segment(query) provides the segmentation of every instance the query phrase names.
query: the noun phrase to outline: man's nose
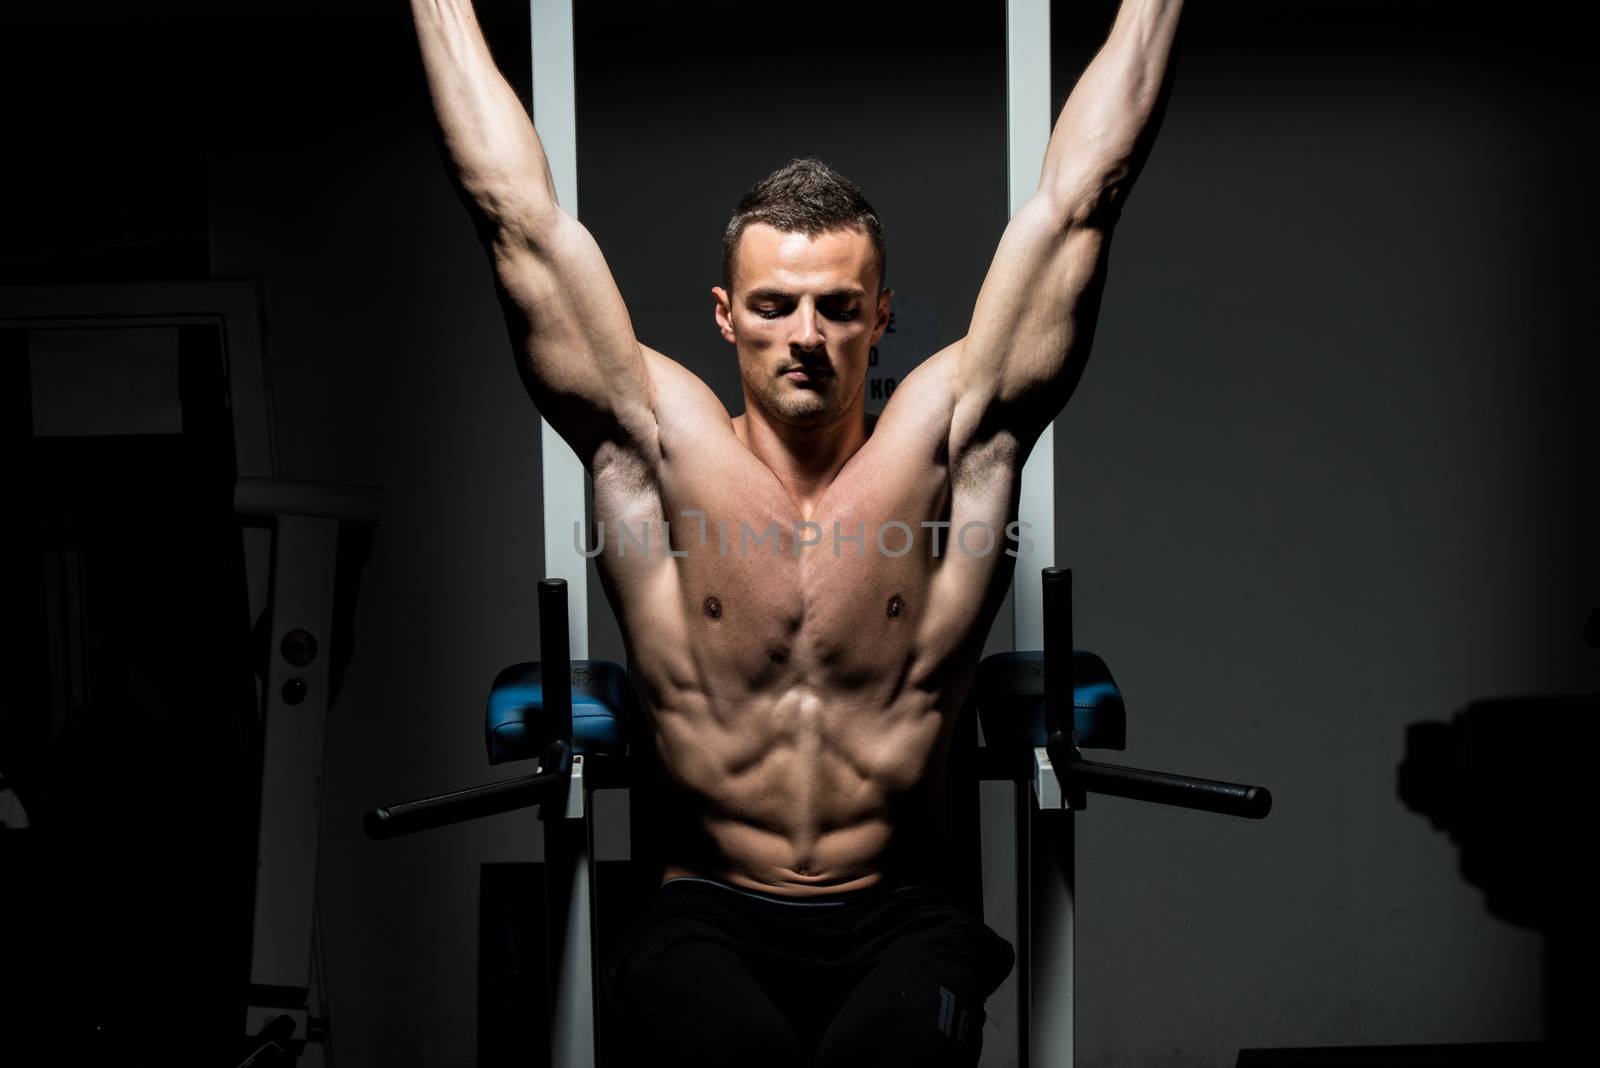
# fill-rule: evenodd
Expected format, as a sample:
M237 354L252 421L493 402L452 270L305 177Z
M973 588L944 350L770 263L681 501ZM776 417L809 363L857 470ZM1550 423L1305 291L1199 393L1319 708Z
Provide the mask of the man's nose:
M823 339L818 329L818 316L816 306L808 302L802 304L796 311L796 326L790 340L791 345L804 351L811 351L822 345Z

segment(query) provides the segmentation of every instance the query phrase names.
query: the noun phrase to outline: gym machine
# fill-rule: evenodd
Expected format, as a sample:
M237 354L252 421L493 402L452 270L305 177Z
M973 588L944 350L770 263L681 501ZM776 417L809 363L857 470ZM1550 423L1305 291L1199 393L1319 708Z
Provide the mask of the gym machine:
M971 764L979 778L1015 782L1018 898L1019 1063L1061 1064L1072 1055L1056 1032L1053 1046L1035 1041L1032 1018L1071 1021L1071 961L1031 951L1035 932L1048 932L1047 946L1071 945L1072 813L1085 810L1088 794L1101 794L1260 820L1270 812L1271 794L1262 788L1084 760L1082 748L1125 749L1126 713L1121 692L1103 660L1091 652L1072 650L1071 571L1051 567L1042 572L1045 648L993 655L982 660L963 720L981 722L986 743ZM624 667L609 661L570 660L565 582L549 578L539 583L541 661L514 665L498 674L488 699L486 737L490 763L537 758L537 770L528 776L374 809L364 819L368 835L382 839L538 804L546 832L547 918L551 951L551 1061L566 1068L601 1065L603 1037L596 1030L597 977L593 855L593 789L631 785L633 768L651 757L644 731L629 742L630 718L637 715ZM953 815L974 830L975 813Z
M234 490L234 512L255 521L270 521L273 528L271 579L262 697L262 770L249 980L244 1026L248 1042L240 1068L295 1063L319 1066L327 1064L325 991L320 976L321 950L314 906L325 724L334 691L333 637L341 525L372 526L381 521L381 487L239 477Z

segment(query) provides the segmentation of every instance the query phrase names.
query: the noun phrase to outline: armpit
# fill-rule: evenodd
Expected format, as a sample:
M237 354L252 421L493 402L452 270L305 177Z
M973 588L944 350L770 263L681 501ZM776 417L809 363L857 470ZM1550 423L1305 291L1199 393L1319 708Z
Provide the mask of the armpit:
M990 491L1015 479L1023 460L1020 444L1014 435L1006 431L998 431L986 437L968 441L959 451L952 454L950 475L953 492L964 495Z

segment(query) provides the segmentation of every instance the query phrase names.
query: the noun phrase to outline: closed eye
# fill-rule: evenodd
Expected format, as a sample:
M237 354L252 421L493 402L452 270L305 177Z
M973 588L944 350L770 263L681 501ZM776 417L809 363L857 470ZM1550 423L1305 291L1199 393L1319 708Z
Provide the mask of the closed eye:
M818 310L826 317L838 321L852 321L860 316L860 308L854 305L841 305L821 303ZM790 314L794 309L793 305L754 306L752 310L763 320L775 320Z

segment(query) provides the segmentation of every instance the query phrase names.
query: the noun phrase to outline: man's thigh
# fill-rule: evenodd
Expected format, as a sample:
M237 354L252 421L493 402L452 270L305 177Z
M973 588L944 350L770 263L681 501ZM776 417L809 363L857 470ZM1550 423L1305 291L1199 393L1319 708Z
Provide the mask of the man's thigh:
M612 1045L628 1051L624 1064L719 1066L773 1065L788 1068L803 1063L797 1042L790 1026L739 949L739 922L729 916L691 911L680 901L652 909L642 930L619 946L605 967L603 982L621 1031Z
M1004 939L963 910L951 905L922 909L892 934L835 1016L818 1047L815 1063L820 1066L875 1065L975 1066L982 1048L985 1001L1013 967L1014 951Z

